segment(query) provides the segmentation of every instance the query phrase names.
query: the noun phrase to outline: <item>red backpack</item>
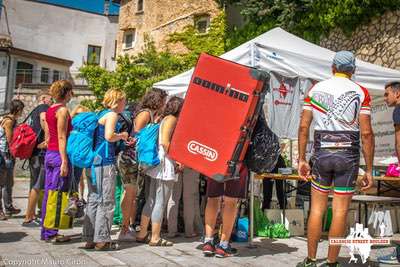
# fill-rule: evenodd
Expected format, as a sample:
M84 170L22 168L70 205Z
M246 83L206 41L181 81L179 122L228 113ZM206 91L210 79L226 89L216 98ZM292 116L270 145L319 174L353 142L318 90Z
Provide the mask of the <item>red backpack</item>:
M31 126L25 123L18 125L14 130L13 137L11 143L9 144L9 148L11 153L14 158L25 159L29 159L32 155L33 151L37 144L37 136Z
M32 114L38 108L34 108L28 115L23 122L13 129L13 135L12 140L9 146L9 150L11 154L14 158L27 159L31 158L33 151L37 145L37 140L38 136L37 135L29 123L26 122L30 119Z

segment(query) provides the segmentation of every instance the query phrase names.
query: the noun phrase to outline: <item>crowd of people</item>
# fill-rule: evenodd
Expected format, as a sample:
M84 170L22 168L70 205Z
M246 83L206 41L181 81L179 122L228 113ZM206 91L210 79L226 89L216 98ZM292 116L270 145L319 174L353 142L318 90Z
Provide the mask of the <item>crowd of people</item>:
M183 207L184 235L188 238L203 236L203 253L208 256L226 257L236 255L238 251L229 244L238 212L238 200L246 198L248 171L244 166L240 172L240 179L229 180L222 184L206 177L206 204L204 208L204 219L201 218L201 175L194 170L175 161L168 156L172 135L180 114L184 100L178 97L169 97L163 90L153 89L147 92L139 103L131 103L126 107L127 98L123 91L113 88L105 93L102 104L103 108L98 113L98 124L94 138L94 149L98 152L91 168L84 169L71 165L67 153L67 139L73 129L71 121L73 117L88 110L80 105L70 112L67 105L74 95L72 83L64 79L53 83L48 91L41 91L38 96L39 104L28 117L29 123L37 134L37 145L29 161L31 179L29 197L23 227L41 226L41 237L42 241L68 242L71 238L60 234L57 228L46 228L43 223L46 219L50 192L57 190L68 192L71 186L79 184L80 198L84 198L84 190L88 189L83 226L82 239L86 242L82 249L103 251L119 249L118 243L112 240L111 233L115 210L120 207L122 212L118 241L136 242L156 246L173 246L172 239L178 235L179 207L182 199ZM361 151L364 155L367 171L361 183L362 191L372 187L372 165L374 153L374 138L371 126L370 109L371 99L366 89L351 80L355 67L355 57L351 52L341 51L336 54L332 66L333 77L317 84L309 91L305 101L299 129L299 175L306 181L311 180L311 205L308 223L308 257L297 266L316 266L317 245L321 235L323 215L326 211L329 191L334 190L332 226L329 233L329 237L344 237L347 212L356 186ZM12 204L13 177L15 161L10 154L8 146L11 141L14 128L24 109L24 104L17 98L10 103L10 113L0 120L0 147L1 163L0 192L4 205L4 211L0 200L0 220L6 220L8 216L22 212ZM160 162L159 166L147 170L140 167L135 160L135 149L136 137L147 125L159 123L158 142L158 155ZM400 82L387 84L385 98L389 105L398 105L400 101ZM306 157L306 146L311 125L314 120L314 153L310 161ZM338 266L339 247L329 246L327 266ZM264 181L264 209L270 208L272 185L271 181ZM280 208L284 208L286 204L281 182L276 182ZM121 200L114 195L120 178L124 193ZM40 212L40 220L36 214L36 207L42 191L44 192ZM167 221L167 240L161 235L164 221ZM286 166L281 156L275 169ZM399 116L395 118L397 137ZM218 218L223 222L219 230ZM400 147L396 137L396 149Z

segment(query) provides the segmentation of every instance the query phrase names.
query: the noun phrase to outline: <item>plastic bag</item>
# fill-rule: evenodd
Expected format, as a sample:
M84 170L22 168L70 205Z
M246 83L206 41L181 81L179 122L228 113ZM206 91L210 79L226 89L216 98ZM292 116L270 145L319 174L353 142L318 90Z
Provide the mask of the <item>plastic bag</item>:
M256 235L260 237L279 238L289 238L290 234L283 224L279 223L274 224L270 223L268 219L264 214L260 207L260 203L258 199L254 199L254 227Z

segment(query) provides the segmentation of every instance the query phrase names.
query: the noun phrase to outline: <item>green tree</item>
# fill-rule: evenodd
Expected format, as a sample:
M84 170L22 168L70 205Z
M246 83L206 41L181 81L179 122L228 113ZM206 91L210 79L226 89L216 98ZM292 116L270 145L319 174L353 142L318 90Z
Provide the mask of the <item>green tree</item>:
M245 18L248 23L244 28L234 31L228 39L233 39L232 44L236 43L235 38L238 36L248 36L250 39L256 36L261 30L265 31L273 27L279 26L290 32L313 42L318 43L321 37L328 35L331 30L337 28L342 29L345 33L350 34L358 26L368 22L374 17L380 15L389 10L398 10L400 7L400 0L218 0L226 4L234 4L238 6L242 9L241 13Z

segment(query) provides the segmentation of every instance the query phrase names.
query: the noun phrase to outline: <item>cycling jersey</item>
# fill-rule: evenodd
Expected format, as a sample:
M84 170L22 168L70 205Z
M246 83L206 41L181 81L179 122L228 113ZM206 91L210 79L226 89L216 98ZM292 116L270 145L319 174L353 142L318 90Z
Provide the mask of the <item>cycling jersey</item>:
M307 97L306 96L303 109L313 111L313 119L315 122L315 130L336 131L359 131L359 127L358 118L360 113L369 115L371 110L371 99L367 90L361 86L347 78L344 74L337 73L335 76L329 79L318 83L312 88L310 90Z

